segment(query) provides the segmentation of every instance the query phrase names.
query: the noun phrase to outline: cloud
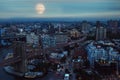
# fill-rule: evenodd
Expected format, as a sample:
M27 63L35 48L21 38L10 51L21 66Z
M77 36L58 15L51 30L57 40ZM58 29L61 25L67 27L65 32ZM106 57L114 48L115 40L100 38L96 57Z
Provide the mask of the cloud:
M20 17L18 16L23 17L63 17L61 16L66 17L92 17L99 16L97 17L102 16L100 17L106 16L110 16L108 17L115 16L120 16L119 14L120 8L120 0L0 0L0 18L3 17ZM38 15L35 10L35 5L39 3L43 3L45 5L46 9L45 13L42 15Z
M120 0L35 0L33 1L46 2L68 2L66 3L73 2L120 2ZM27 0L29 1L31 0Z
M0 3L3 2L13 2L18 3L24 2L27 3L25 2L30 3L32 2L33 3L39 2L43 3L52 2L57 2L55 3L62 2L68 2L66 3L73 2L120 2L120 0L1 0Z

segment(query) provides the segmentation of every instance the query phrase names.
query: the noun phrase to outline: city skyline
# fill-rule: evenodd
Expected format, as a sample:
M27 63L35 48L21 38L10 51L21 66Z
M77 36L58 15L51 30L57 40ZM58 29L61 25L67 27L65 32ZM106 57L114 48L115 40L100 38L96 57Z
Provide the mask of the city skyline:
M58 18L63 17L78 18L86 18L84 19L91 18L102 18L107 19L116 18L118 19L120 15L120 1L118 0L73 0L75 1L71 0L40 0L19 0L21 1L15 0L3 0L5 1L0 1L0 17L1 19L16 18ZM45 10L43 14L38 14L35 8L37 4L43 4L45 6Z

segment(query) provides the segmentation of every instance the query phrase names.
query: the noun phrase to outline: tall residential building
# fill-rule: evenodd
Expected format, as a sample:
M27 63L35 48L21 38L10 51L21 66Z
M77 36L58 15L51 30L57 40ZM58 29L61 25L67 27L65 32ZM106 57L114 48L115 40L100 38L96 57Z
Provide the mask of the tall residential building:
M82 32L84 33L88 33L90 31L91 27L91 26L88 22L84 21L83 23L82 21Z
M58 27L58 32L61 33L61 26Z
M102 40L106 39L106 35L107 31L105 27L101 26L99 22L97 22L96 29L96 40Z
M0 35L1 37L4 33L5 35L5 29L4 28L0 28Z
M108 28L109 26L112 30L112 33L115 34L117 34L119 25L119 21L115 20L111 20L109 21L108 22Z
M3 28L0 28L0 46L4 46L8 44L5 42L6 41L2 39L2 36L5 36L5 31L7 31Z

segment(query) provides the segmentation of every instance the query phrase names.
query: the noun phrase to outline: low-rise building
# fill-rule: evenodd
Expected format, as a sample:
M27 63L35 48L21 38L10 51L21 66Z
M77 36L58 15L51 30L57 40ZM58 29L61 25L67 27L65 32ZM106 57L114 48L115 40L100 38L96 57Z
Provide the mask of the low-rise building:
M94 42L91 42L91 43L87 45L86 49L87 51L88 59L90 62L91 67L94 67L94 62L97 60L103 59L108 61L109 62L116 61L114 60L119 60L120 57L119 54L120 56L119 52L112 47L110 46L108 46L104 47L106 46L102 47L104 46L94 44Z

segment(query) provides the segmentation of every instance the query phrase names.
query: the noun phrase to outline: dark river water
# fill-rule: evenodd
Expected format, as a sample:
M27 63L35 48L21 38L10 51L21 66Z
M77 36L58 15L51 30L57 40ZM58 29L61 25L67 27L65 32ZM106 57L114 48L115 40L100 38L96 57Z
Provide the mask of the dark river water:
M0 80L57 80L57 77L52 77L55 75L52 73L48 73L46 76L46 77L34 79L27 79L19 77L9 74L8 73L4 71L3 67L0 66ZM12 52L12 50L8 48L0 48L0 62L4 59L7 54L7 53Z
M12 76L6 73L3 69L4 68L0 66L0 80L18 80L16 79ZM12 50L7 48L1 48L0 51L0 63L2 61L8 52L12 52Z
M29 80L24 78L14 76L5 72L3 68L3 67L0 66L0 80ZM12 52L12 50L8 48L1 48L0 51L0 63L2 61L7 54L8 52Z

